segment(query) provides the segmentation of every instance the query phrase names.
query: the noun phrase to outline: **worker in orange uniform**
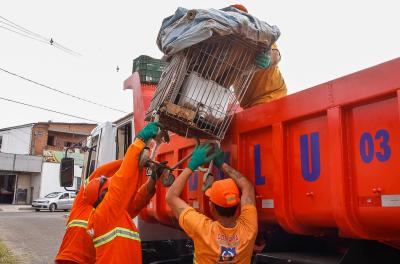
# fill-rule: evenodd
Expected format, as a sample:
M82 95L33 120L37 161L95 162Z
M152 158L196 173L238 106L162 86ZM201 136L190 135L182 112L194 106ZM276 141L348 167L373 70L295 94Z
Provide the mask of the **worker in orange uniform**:
M111 180L105 177L101 177L91 181L85 189L84 195L87 202L93 205L93 211L89 219L87 230L92 239L96 252L96 263L142 263L141 246L139 234L132 218L138 211L138 207L130 211L132 197L135 196L140 179L139 158L141 152L145 147L148 140L155 137L158 131L158 123L149 123L139 132L133 144L128 148L119 170L114 174Z
M252 107L259 104L269 102L278 99L287 95L287 88L282 75L277 65L281 59L280 53L276 44L273 44L269 52L258 54L255 64L259 69L254 75L245 94L240 102L240 106L245 109ZM243 12L248 13L247 8L239 4L231 6Z
M87 228L88 219L93 210L93 204L87 201L84 196L85 186L82 186L75 200L68 220L65 234L58 253L54 261L59 264L64 263L95 263L95 249L93 245L92 239L87 232L86 228ZM142 185L136 195L131 200L128 208L128 212L133 219L148 203L155 192L156 179L149 177L146 183ZM95 179L98 181L100 176L110 177L116 173L122 164L122 160L116 160L103 165L96 169L90 176L87 181L88 182ZM102 189L106 188L109 181L107 181L107 184L103 184Z
M91 237L86 233L87 223L88 219L93 209L92 205L87 203L84 199L84 187L83 185L75 199L73 206L72 206L69 218L67 222L65 234L58 253L55 259L56 264L69 263L95 263L95 249L94 249ZM106 177L112 177L119 168L122 162L121 160L115 160L99 167L92 173L88 179L88 182L93 179L100 177L102 175Z
M187 235L193 239L194 243L194 262L199 264L232 263L248 264L251 260L254 245L258 229L257 222L257 213L255 205L255 194L253 185L243 176L237 171L224 162L223 152L216 148L212 154L209 153L211 149L209 145L200 145L195 150L187 168L176 178L174 183L169 189L166 196L166 201L171 208L180 225ZM205 194L209 197L209 204L213 219L207 217L188 205L180 196L191 174L200 166L213 159L215 164L230 178L222 180L215 181ZM237 216L239 205L240 203L240 215ZM240 198L239 189L242 194Z

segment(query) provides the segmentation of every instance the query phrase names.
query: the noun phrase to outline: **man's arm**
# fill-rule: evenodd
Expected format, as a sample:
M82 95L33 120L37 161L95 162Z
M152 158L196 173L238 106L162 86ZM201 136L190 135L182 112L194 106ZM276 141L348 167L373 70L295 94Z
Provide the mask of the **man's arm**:
M234 180L241 192L242 193L241 198L241 204L242 208L243 206L248 204L255 205L255 193L254 188L251 182L239 172L232 168L232 167L225 163L221 164L221 168L228 176Z
M187 168L182 171L182 172L175 180L171 187L168 190L166 196L166 200L168 204L172 210L176 218L179 219L180 214L189 206L184 200L180 198L180 196L190 176L193 172L191 169Z
M131 217L132 218L136 217L143 208L146 207L150 200L152 198L156 191L156 181L150 177L149 177L146 183L142 185L134 197L135 198L131 198L130 204L128 207L128 212Z
M131 199L137 192L139 180L139 166L138 161L140 153L145 146L145 144L141 139L136 139L133 144L131 144L127 151L119 169L112 178L108 191L103 200L96 209L96 213L109 217L115 218L119 217L124 210L126 210Z
M182 173L177 177L172 185L169 189L166 196L166 200L168 204L171 208L175 215L178 220L180 215L187 207L190 207L185 201L180 198L180 196L188 180L190 175L200 166L211 161L213 158L213 156L210 156L208 152L213 148L207 143L196 146L191 159L188 164L188 167L182 171Z

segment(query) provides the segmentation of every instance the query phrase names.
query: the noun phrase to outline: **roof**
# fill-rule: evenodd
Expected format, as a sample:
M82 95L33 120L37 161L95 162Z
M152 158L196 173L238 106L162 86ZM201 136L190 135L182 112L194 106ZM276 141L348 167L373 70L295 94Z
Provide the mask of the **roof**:
M11 130L16 129L27 127L32 127L36 124L34 123L29 123L27 124L26 124L15 126L3 128L0 129L0 132L3 131Z
M95 123L78 123L62 122L38 122L33 124L51 124L62 125L66 124L71 125L92 125L97 126L97 124Z
M133 117L133 112L130 113L119 119L113 122L113 124L121 124L119 123L129 120L127 119L132 119Z
M0 128L0 132L3 131L11 130L16 129L27 127L32 127L38 124L49 124L62 125L66 124L71 125L82 125L93 126L97 126L97 124L93 123L77 123L59 122L38 122L36 123L31 123L15 126L3 128Z

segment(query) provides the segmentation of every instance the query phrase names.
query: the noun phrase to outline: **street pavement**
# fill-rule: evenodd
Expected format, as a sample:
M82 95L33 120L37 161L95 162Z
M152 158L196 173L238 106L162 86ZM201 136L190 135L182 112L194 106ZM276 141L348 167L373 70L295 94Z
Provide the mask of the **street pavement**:
M59 248L65 229L65 224L67 219L65 216L65 212L53 212L55 213L41 211L41 212L22 211L20 212L4 212L0 212L0 238L19 259L20 263L37 264L43 264L54 263L54 258Z

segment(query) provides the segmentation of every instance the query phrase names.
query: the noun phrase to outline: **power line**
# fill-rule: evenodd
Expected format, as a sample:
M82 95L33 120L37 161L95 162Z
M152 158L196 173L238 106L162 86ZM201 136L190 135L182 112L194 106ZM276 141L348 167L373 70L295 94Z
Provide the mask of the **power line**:
M0 18L6 21L5 23L3 20L3 24L4 23L19 30L25 31L26 33L37 36L39 38L41 38L45 40L45 41L49 41L49 39L41 35L23 27L15 23L10 20L9 20L2 16L0 16Z
M59 90L43 84L37 82L30 79L9 71L0 67L0 70L4 72L14 76L22 79L40 86L53 91L56 92L60 93L64 95L69 96L82 101L105 108L123 113L128 113L128 112L118 109L108 106L86 99L82 98L72 94Z
M44 38L38 38L35 36L29 33L30 35L24 34L27 32L12 26L12 28L19 30L21 31L16 31L12 29L2 26L0 26L2 28L9 31L17 34L21 36L25 37L53 46L56 48L61 50L71 55L77 56L81 56L83 55L79 53L65 47L61 45L56 42L51 42L50 39ZM1 24L1 22L3 23L10 26L10 25L5 23L2 21L0 21Z
M0 16L0 19L2 19L5 21L0 21L0 23L2 23L14 29L16 29L15 30L2 26L0 27L12 32L31 39L45 43L72 55L77 56L81 56L83 55L79 53L60 44L60 43L53 41L53 39L52 38L48 38L40 34L36 33L9 20L4 17ZM24 32L23 33L22 35L21 32L14 31L17 30Z
M35 40L40 42L48 44L47 43L47 41L44 41L33 37L17 31L15 31L11 29L0 25L0 27L7 30L22 36Z
M31 108L36 108L42 110L55 113L62 115L71 117L88 121L98 123L100 122L94 120L78 116L65 113L50 109L33 105L17 101L13 100L8 98L0 97L1 100L3 100L26 106L33 107Z
M57 42L53 41L51 45L59 49L71 54L72 55L77 56L81 56L83 55L79 53L64 46Z

